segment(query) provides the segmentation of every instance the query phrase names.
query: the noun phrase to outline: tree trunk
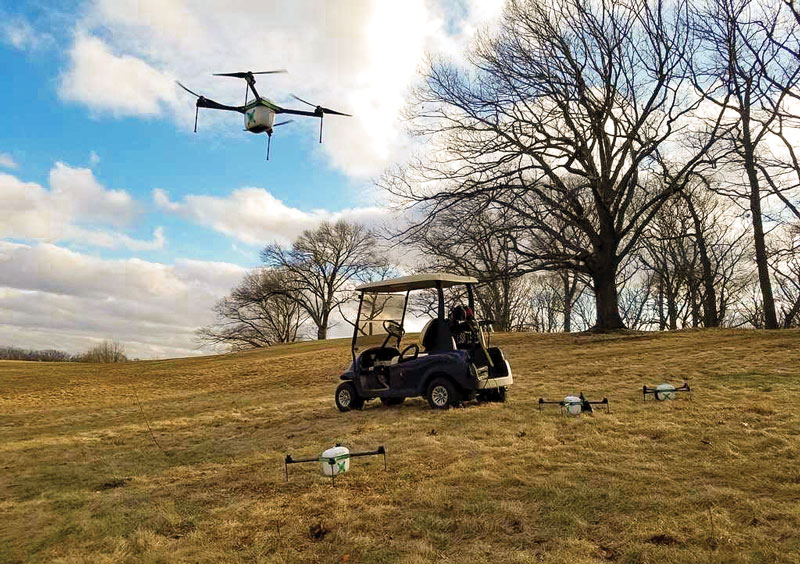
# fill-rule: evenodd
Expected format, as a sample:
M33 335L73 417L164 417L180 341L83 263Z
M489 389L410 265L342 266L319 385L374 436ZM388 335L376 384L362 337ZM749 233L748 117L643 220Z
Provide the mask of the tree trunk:
M778 325L776 312L771 284L763 226L762 220L760 200L760 194L757 189L751 193L750 203L754 232L754 239L755 251L759 282L762 295L764 319L766 329L777 329Z
M619 313L618 294L616 283L616 275L615 270L612 265L608 265L604 268L598 268L592 275L596 304L597 317L594 331L612 331L626 328Z
M776 311L771 284L761 209L761 195L756 163L755 150L750 135L749 116L745 115L742 122L742 138L744 166L748 177L750 191L749 200L754 232L754 243L759 283L762 295L764 320L766 329L777 329L778 325Z
M570 276L569 272L564 272L562 276L564 296L564 332L568 333L571 332L571 318L573 297L576 287L570 284Z
M703 323L706 328L719 327L719 316L717 310L717 303L716 290L714 286L714 274L709 256L702 224L690 196L684 193L683 196L686 202L694 224L696 244L697 244L702 268L702 280L704 288L703 303Z
M700 326L700 306L698 300L697 293L697 286L694 280L691 280L688 285L689 287L689 294L691 307L692 325L693 328L696 328Z

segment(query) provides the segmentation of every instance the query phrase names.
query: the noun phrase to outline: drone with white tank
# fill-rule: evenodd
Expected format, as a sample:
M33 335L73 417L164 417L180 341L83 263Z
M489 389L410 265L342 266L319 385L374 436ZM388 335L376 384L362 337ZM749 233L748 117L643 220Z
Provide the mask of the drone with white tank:
M275 115L284 114L320 118L319 142L322 143L323 121L324 116L329 114L352 117L351 115L308 102L292 94L293 98L313 108L313 111L285 108L260 95L255 87L256 82L255 75L268 74L286 73L286 70L273 70L275 71L219 73L213 75L240 78L246 81L245 100L242 106L234 106L221 104L194 92L178 81L179 86L197 98L194 132L197 132L197 120L200 107L240 113L244 115L245 130L255 134L267 133L267 161L269 157L271 138L275 127L290 123L294 120L288 120L275 123ZM249 96L252 91L254 98L250 101Z

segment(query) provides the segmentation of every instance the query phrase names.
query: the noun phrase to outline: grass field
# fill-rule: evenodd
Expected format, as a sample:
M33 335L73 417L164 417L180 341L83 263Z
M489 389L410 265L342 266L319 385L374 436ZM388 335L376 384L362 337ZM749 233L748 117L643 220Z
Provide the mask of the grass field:
M333 390L350 354L347 342L305 343L233 355L109 365L0 362L0 562L108 563L239 562L461 562L800 563L800 332L705 331L621 336L501 335L496 339L510 360L516 380L506 404L472 404L446 412L433 412L421 398L390 409L370 402L363 411L340 414L333 405ZM390 470L377 457L356 459L334 488L310 465L293 466L288 484L283 477L283 455L314 456L337 441L360 451L387 445ZM563 418L556 409L538 414L538 397L558 398L582 391L592 398L610 397L612 413ZM694 399L642 403L640 386L687 379L695 390Z

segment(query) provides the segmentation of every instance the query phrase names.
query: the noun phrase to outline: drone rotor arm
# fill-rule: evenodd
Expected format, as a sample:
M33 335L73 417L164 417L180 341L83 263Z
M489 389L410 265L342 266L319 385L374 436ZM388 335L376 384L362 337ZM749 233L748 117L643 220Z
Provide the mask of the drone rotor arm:
M245 106L232 106L221 104L212 100L208 99L204 97L199 97L196 103L197 107L221 110L228 111L234 111L240 113L245 113Z
M282 113L294 115L313 117L321 117L319 113L310 111L290 109L288 108L279 108L275 110L276 114Z

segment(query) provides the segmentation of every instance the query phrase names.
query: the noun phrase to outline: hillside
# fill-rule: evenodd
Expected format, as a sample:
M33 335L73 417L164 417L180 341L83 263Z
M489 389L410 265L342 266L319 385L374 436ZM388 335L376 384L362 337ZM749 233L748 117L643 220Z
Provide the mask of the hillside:
M795 404L800 388L800 332L705 331L606 337L514 334L498 336L517 379L506 404L473 404L446 412L433 412L421 398L387 409L372 401L362 412L338 413L332 400L338 374L349 360L349 343L343 340L284 346L242 354L111 365L0 362L0 562L138 562L468 562L787 563L800 561L800 415ZM314 456L337 441L360 451L387 445L390 471L376 458L357 459L334 489L311 465L294 466L285 482L282 456ZM539 414L538 397L558 398L579 392L611 400L611 412L565 419L555 409ZM642 403L641 385L687 379L695 390L693 399Z

